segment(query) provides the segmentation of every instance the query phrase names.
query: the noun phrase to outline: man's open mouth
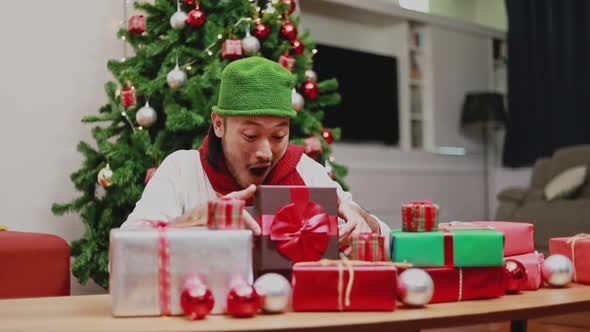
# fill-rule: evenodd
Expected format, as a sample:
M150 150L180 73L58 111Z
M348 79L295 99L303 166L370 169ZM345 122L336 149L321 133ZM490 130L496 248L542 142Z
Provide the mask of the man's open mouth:
M260 177L266 174L270 167L271 166L255 166L257 167L252 167L249 169L250 173L256 177Z

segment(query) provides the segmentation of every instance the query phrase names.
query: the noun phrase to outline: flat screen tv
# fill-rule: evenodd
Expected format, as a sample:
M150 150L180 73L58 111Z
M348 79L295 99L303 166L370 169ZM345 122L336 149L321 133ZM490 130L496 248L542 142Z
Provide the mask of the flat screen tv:
M342 96L342 101L340 105L327 108L323 122L325 127L340 127L342 131L342 142L377 142L392 145L399 144L398 108L397 58L393 57L380 55L349 49L325 45L318 43L316 47L318 51L314 58L314 68L320 80L332 78L337 78L340 86L339 90Z

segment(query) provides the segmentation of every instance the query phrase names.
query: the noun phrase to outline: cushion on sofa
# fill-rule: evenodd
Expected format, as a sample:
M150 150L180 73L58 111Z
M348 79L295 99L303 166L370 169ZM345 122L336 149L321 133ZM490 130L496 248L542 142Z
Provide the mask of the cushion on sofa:
M577 166L568 169L562 172L549 181L545 187L545 197L548 202L559 198L568 198L578 189L584 184L587 168L586 166Z

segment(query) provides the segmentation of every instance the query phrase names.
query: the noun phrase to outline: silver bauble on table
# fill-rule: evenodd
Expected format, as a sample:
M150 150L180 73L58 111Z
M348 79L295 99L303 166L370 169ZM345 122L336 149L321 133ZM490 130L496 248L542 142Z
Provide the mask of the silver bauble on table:
M267 273L258 278L254 284L256 291L262 298L262 309L268 313L279 313L284 312L290 307L291 291L291 283L284 277L275 273Z
M401 273L398 280L398 296L400 301L409 306L420 307L429 303L432 298L434 289L434 285L430 275L421 269L411 268Z
M561 287L567 285L572 279L574 271L573 265L571 261L568 257L558 254L547 257L543 263L541 270L542 279L551 286L556 287Z

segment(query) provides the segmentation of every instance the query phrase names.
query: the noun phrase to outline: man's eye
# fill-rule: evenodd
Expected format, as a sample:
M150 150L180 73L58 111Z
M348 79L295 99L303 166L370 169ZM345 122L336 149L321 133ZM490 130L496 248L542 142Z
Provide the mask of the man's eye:
M284 139L285 136L273 136L273 138L280 141L280 140Z
M245 139L246 139L250 141L254 140L255 138L256 140L256 136L254 135L243 135Z

